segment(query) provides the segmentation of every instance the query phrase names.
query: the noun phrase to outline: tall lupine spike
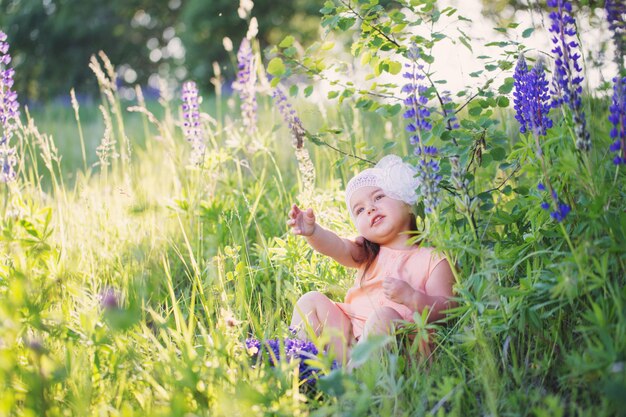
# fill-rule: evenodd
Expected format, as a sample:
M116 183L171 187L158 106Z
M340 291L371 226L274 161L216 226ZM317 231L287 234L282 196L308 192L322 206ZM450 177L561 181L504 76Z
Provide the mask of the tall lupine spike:
M9 144L14 132L17 128L17 121L19 117L19 105L17 101L17 94L12 90L14 71L9 65L11 61L11 57L8 53L9 49L9 45L7 41L7 36L4 32L0 31L0 127L1 131L0 142L0 181L6 183L16 180L17 174L14 168L17 162L17 153L15 148Z
M540 60L529 72L524 57L520 54L514 75L514 108L516 112L515 118L519 121L521 134L530 129L536 136L545 136L547 129L551 128L553 124L552 120L548 116L550 108L549 84L545 77L543 64Z
M286 96L281 89L277 87L273 90L272 95L279 111L291 131L294 147L299 148L303 148L303 142L306 132L302 124L302 122L291 105L288 101Z
M572 111L575 128L576 148L582 151L589 151L591 147L591 140L586 125L586 118L582 106L582 83L584 79L579 61L582 55L578 52L579 47L576 30L576 20L571 16L572 6L567 0L548 0L548 6L554 8L550 13L551 24L549 31L554 34L552 41L554 45L552 51L555 55L555 70L553 74L553 86L552 93L553 97L552 108L567 104Z
M527 63L522 53L520 54L516 65L513 77L514 81L514 94L513 92L514 102L515 117L520 124L520 133L525 133L527 125L527 113L525 110L526 105L525 102L526 97L523 92L526 91L526 82L528 71Z
M615 61L622 72L624 71L626 54L626 1L622 0L606 0L605 6L607 13L607 18L611 32L612 32L616 48L615 55ZM626 75L622 73L622 76Z
M306 132L301 121L296 112L288 101L286 96L281 89L277 87L273 91L272 95L275 101L279 111L290 129L292 137L292 143L296 150L295 152L298 163L298 167L302 177L303 188L306 196L312 196L316 177L315 169L307 149L304 146L304 140Z
M457 129L460 127L455 111L455 104L452 100L450 91L445 90L441 93L442 107L442 115L446 124L448 130L452 130Z
M626 164L626 76L624 77L616 77L613 79L614 83L612 103L609 109L610 113L608 119L613 126L610 132L610 136L613 141L610 147L610 151L616 153L613 162L615 165Z
M552 127L553 122L548 116L550 105L549 84L545 77L543 64L540 59L533 68L529 70L524 57L520 53L514 74L514 108L516 112L516 118L520 124L520 133L530 131L535 138L537 157L543 161L544 157L539 140L540 136L545 136L548 129ZM550 182L547 174L544 170L545 179L550 191L551 202L542 201L541 208L547 210L554 209L549 213L553 219L558 222L563 221L571 209L569 205L562 203ZM538 190L543 192L547 191L546 186L541 182L538 186Z
M426 106L428 99L425 94L428 88L419 82L426 77L421 73L423 66L419 63L420 55L419 50L415 44L409 48L407 56L412 62L404 66L409 70L402 75L410 81L402 87L401 91L407 94L404 103L408 108L403 115L407 122L406 130L411 134L410 138L411 144L415 146L415 153L419 158L417 169L422 186L419 191L423 200L426 212L431 213L440 202L439 191L439 183L442 178L439 172L440 168L437 159L438 149L433 146L426 146L423 141L423 133L432 129L430 118L431 112Z
M241 109L244 126L250 135L256 132L257 111L256 92L256 62L250 42L247 38L243 38L237 54L238 66L238 70L236 78L232 85L233 90L239 93L241 101Z
M181 94L183 118L183 127L185 138L191 145L190 163L193 165L199 165L203 162L206 149L206 146L202 134L200 125L199 98L197 86L194 81L188 81L183 84Z

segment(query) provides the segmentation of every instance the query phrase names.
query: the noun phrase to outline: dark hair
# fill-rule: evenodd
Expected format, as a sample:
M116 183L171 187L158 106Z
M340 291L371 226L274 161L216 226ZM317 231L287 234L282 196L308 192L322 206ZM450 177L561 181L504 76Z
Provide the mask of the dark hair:
M364 253L363 257L359 259L354 259L358 262L365 262L365 267L361 275L360 280L361 284L365 276L380 252L380 245L363 238L364 242L363 245ZM410 231L417 231L416 216L411 212L411 227Z

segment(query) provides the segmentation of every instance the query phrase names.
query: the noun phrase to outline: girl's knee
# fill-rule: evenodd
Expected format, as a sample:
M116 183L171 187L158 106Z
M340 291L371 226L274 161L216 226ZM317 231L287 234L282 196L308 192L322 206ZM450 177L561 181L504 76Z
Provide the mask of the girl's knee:
M330 302L329 298L323 294L317 291L312 291L306 293L299 298L296 304L299 306L314 306L318 305L322 303Z
M371 319L375 321L379 321L386 322L397 320L402 320L402 316L394 309L390 307L382 307L375 310L373 314L368 318L368 322Z
M366 321L365 324L364 334L378 334L389 333L392 329L394 322L403 319L401 315L397 311L390 307L383 307L374 311Z

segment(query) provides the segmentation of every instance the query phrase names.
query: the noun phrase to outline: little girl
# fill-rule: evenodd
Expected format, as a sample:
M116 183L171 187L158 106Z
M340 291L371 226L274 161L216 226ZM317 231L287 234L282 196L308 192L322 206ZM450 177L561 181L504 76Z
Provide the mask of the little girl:
M419 185L414 168L403 162L399 156L387 155L374 167L365 170L350 180L346 189L346 202L353 221L361 237L354 240L345 239L317 224L313 210L302 211L294 204L290 210L288 224L294 234L304 236L315 250L334 259L344 266L354 268L358 271L354 285L347 293L343 303L334 302L320 292L309 292L299 299L294 309L291 326L297 330L299 338L306 338L306 323L319 335L323 332L330 337L330 347L340 359L353 343L374 334L390 333L394 322L401 320L412 321L414 313L429 307L429 322L444 317L442 311L448 308L453 292L454 276L446 259L435 254L432 248L423 247L418 243L409 246L410 232L415 230L415 217L410 210L418 198L415 191Z

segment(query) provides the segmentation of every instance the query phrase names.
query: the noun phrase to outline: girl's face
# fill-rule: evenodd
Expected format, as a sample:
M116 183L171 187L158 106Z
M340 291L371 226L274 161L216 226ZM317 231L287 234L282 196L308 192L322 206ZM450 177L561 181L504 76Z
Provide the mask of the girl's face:
M356 228L361 235L372 242L388 246L393 245L404 246L410 236L401 233L411 230L411 224L412 218L410 208L406 203L387 196L381 188L368 186L359 189L352 194L350 202L350 209L355 221Z

